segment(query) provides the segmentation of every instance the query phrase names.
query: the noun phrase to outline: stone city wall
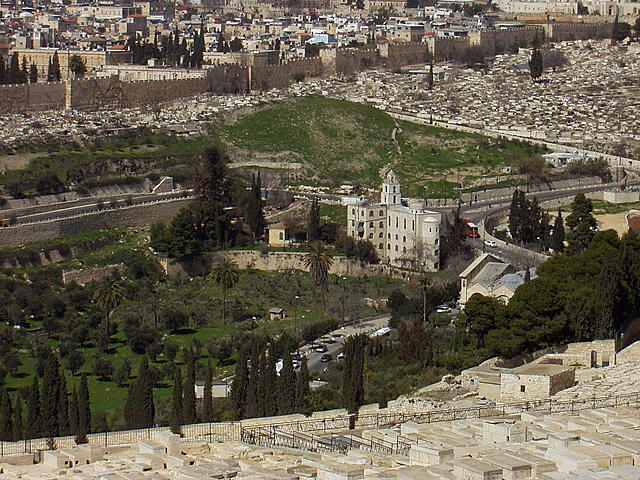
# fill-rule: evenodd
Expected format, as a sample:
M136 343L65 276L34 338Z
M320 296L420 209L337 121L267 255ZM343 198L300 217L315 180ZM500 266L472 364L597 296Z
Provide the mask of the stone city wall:
M434 55L434 59L436 62L452 60L457 57L462 50L469 46L469 38L454 38L448 37L446 38L429 38L426 43L430 52Z
M322 76L323 69L322 62L319 58L311 58L307 59L302 59L286 62L280 65L273 65L255 66L251 68L251 88L266 90L272 88L285 88L295 82L298 75L304 78Z
M579 23L555 23L545 24L544 27L547 41L555 42L594 39L599 39L610 38L613 25L612 23Z
M181 208L189 204L193 200L186 198L180 198L169 201L125 207L89 213L62 219L0 228L0 244L6 247L18 246L27 242L37 242L54 238L70 236L83 232L135 226L146 226L158 221L171 219Z
M35 84L5 85L0 85L0 113L6 114L57 109L63 109L65 105L65 88L63 82L51 82L53 83Z
M493 55L506 53L510 51L516 51L516 48L531 46L536 35L543 41L545 33L541 27L534 26L528 27L520 27L496 30L486 30L469 33L469 39L470 45L478 45L482 46L487 55L493 56Z
M262 89L286 87L294 81L294 75L299 74L309 77L339 75L350 76L358 71L378 67L384 59L388 69L396 69L402 66L426 61L427 50L433 53L436 61L452 60L468 45L481 45L491 55L508 51L516 47L530 46L536 33L553 41L577 40L591 38L607 38L611 31L611 23L552 23L541 26L523 27L469 33L469 38L430 38L424 43L387 43L376 45L366 45L360 48L322 49L318 58L296 60L279 65L247 67L238 65L220 65L208 68L205 77L192 79L125 82L110 78L91 78L54 83L0 86L0 114L68 108L83 110L99 110L134 107L179 99L207 92L219 95L245 93L251 88Z

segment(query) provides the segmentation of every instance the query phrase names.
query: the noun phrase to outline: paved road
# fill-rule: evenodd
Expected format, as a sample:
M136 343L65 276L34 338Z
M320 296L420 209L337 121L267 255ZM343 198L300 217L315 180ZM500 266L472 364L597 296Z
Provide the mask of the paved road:
M312 344L321 344L326 345L328 351L326 352L332 355L334 361L336 361L337 355L341 352L343 344L348 336L360 333L370 333L388 325L390 317L387 314L374 317L369 317L351 325L339 328L315 340ZM307 344L300 348L300 354L306 356L309 370L314 371L324 370L329 364L321 362L321 358L324 353L318 353L311 350L311 344Z
M509 210L512 198L502 198L483 201L470 205L463 205L461 209L461 217L479 223L481 230L485 219L498 215ZM505 245L505 242L495 239L499 247L491 248L487 247L483 249L506 261L518 265L525 263L540 263L543 257L533 258L531 250L511 244ZM536 197L540 202L567 197L572 197L579 193L587 193L615 188L620 186L622 182L614 182L612 183L587 186L558 190L533 192L525 195L529 198ZM480 239L472 240L474 248L483 251L482 233ZM451 211L454 207L441 207L432 209L446 212ZM640 180L627 182L627 186L640 185Z

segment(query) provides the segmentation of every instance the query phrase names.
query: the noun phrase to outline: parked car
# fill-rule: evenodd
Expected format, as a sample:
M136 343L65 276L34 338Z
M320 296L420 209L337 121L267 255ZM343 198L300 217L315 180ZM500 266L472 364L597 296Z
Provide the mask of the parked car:
M484 243L484 245L489 246L487 247L495 248L498 246L497 242L496 242L492 240L485 240Z
M332 355L327 353L327 354L322 355L321 360L321 362L328 363L326 362L331 362L333 359Z
M341 360L345 358L346 356L347 355L343 352L340 352L337 356L337 360Z
M437 313L449 313L451 312L451 308L450 307L445 305L440 305L442 306L438 306L436 310Z
M314 351L318 353L322 353L327 352L328 348L324 345L318 345L314 347Z

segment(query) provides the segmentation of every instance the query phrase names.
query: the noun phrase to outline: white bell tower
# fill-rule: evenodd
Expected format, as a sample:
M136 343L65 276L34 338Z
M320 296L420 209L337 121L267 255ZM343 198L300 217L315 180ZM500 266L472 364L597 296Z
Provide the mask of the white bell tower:
M402 199L400 189L400 184L397 177L394 172L390 170L387 175L382 184L381 193L381 204L390 205L401 205L401 201Z

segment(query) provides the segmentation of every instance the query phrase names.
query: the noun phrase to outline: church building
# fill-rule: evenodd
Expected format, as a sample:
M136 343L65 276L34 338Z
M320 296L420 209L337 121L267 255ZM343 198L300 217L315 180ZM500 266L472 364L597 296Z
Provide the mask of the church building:
M381 261L395 266L420 270L431 271L439 269L441 213L426 210L424 199L403 199L398 179L393 171L389 171L382 184L380 203L374 203L363 198L348 206L347 219L347 234L357 240L370 240L375 247Z

